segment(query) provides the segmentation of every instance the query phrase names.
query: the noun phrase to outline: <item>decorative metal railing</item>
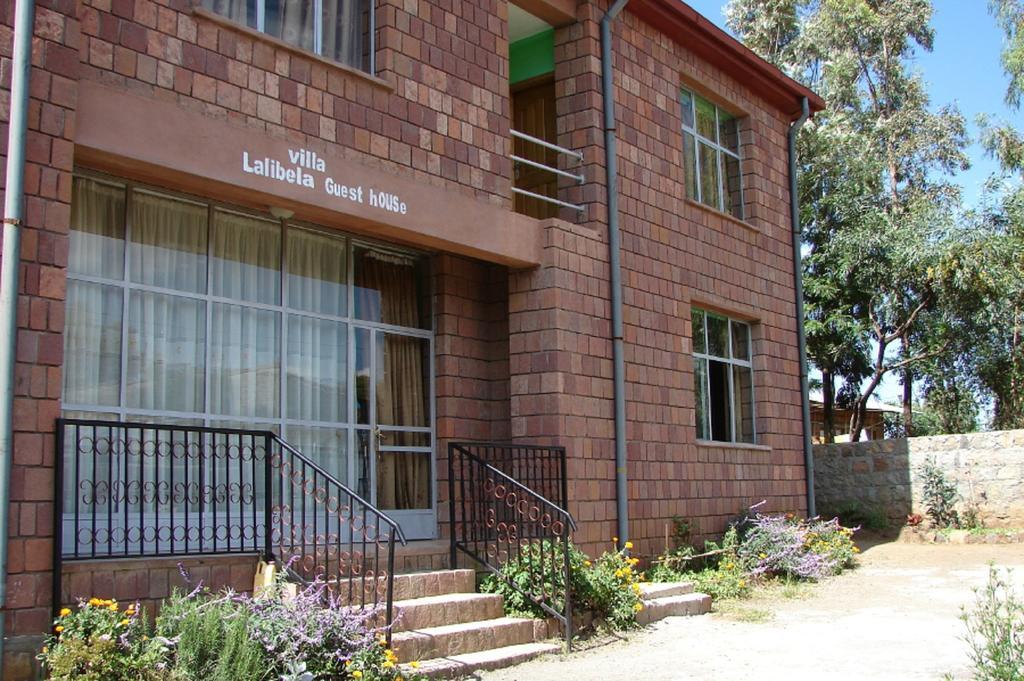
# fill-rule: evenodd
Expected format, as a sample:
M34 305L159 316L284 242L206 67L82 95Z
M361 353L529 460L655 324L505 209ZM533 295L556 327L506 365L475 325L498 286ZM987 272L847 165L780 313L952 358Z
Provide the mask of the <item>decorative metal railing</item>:
M510 128L510 136L523 142L527 149L534 151L548 150L553 151L558 155L567 157L577 164L582 163L584 157L582 153L553 144L544 140ZM557 177L564 177L572 180L577 184L583 184L585 179L582 174L570 172L537 160L530 159L524 155L513 152L510 156L513 162L517 167L528 166ZM563 201L553 196L532 191L513 185L512 192L519 195L539 200L547 203L581 212L585 210L584 206ZM530 153L537 158L545 158L545 154Z
M575 521L564 506L567 499L565 448L469 443L450 443L448 451L450 515L450 558L452 567L456 567L459 551L478 562L563 625L567 645L571 645L573 625L572 612L570 554L571 533L576 529ZM502 569L514 562L518 572L528 575L528 586L509 578Z
M384 606L387 626L391 624L395 541L406 542L396 522L271 432L185 425L58 418L56 438L54 580L55 603L59 603L61 571L63 561L242 553L261 553L266 560L279 560L295 577L307 581L320 580L352 607Z

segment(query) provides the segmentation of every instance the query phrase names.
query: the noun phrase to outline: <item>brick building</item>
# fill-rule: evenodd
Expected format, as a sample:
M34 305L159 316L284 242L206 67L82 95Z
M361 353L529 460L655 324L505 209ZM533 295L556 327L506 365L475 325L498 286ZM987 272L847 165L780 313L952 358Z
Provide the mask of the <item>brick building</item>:
M594 552L616 535L616 481L608 218L599 25L607 8L602 0L375 0L89 0L38 0L33 43L16 363L15 425L5 617L8 659L26 658L50 623L55 562L98 540L95 525L85 534L75 509L126 482L111 453L77 431L58 432L57 420L97 421L270 430L394 518L410 541L408 568L447 561L447 443L456 439L565 446L569 509L578 523L575 542ZM617 120L629 533L641 554L660 552L674 516L691 520L698 535L713 535L744 506L765 498L775 509L806 509L787 135L805 97L815 111L822 103L677 0L632 0L613 24L612 70ZM125 561L63 560L63 598L111 592L121 599L164 596L188 545L133 559L146 538L110 526L104 541L125 551ZM218 583L250 584L254 557L198 560L202 575ZM1 109L8 111L14 1L0 4ZM188 498L191 463L172 464L162 473L173 497L175 470ZM124 500L124 518L147 503L145 481L137 481L142 500ZM9 664L4 678L20 678L25 664Z

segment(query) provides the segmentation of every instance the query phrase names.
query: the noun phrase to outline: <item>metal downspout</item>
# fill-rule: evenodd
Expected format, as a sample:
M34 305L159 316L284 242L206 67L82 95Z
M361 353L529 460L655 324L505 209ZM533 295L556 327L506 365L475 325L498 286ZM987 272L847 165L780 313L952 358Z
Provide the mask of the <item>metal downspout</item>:
M802 255L801 251L802 233L800 222L797 177L797 164L796 141L800 129L809 116L809 100L804 96L801 103L801 115L790 127L788 135L790 198L796 309L797 334L800 371L803 440L806 482L807 508L808 518L816 515L814 484L814 467L809 398L808 371L805 334L802 271Z
M626 5L629 0L616 0L601 20L602 103L603 107L610 267L611 311L613 350L614 413L615 433L615 467L617 532L620 548L629 539L626 443L625 371L624 360L622 308L622 296L618 194L618 182L613 80L611 23Z
M3 677L5 641L4 620L6 614L9 511L11 466L13 454L13 418L15 357L17 330L17 310L21 231L24 211L24 172L32 40L34 31L34 0L18 0L15 12L9 123L2 250L2 264L0 268L0 371L0 677Z

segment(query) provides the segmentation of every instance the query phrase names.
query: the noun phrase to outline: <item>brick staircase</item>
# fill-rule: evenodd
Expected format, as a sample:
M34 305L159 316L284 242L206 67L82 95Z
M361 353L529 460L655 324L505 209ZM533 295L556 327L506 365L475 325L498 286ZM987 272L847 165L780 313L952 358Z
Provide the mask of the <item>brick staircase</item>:
M549 637L548 624L542 620L506 617L503 612L503 599L500 595L475 593L475 574L473 570L463 569L396 575L394 579L395 619L392 646L400 663L420 661L419 672L434 678L448 678L464 676L474 671L500 668L520 663L542 654L561 651L562 645L543 641Z
M479 670L495 669L518 664L543 654L561 651L560 631L553 622L504 616L501 595L475 593L475 572L463 569L396 575L394 579L395 619L392 645L400 663L419 662L418 671L434 678L458 678ZM641 594L645 607L637 618L642 625L666 617L704 614L710 610L711 597L694 592L690 583L641 584Z

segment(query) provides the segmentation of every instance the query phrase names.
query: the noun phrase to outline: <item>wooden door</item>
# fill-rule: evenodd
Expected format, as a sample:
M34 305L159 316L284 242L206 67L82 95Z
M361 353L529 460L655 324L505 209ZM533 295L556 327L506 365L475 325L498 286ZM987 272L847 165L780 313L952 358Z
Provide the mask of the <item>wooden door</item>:
M518 131L556 144L555 90L553 79L515 91L512 95L513 128ZM514 166L514 186L538 194L556 198L558 187L557 176L552 173L518 162ZM513 137L513 149L515 155L552 167L558 167L558 155L556 151ZM531 197L515 194L514 199L516 212L540 219L554 217L558 214L558 206Z

